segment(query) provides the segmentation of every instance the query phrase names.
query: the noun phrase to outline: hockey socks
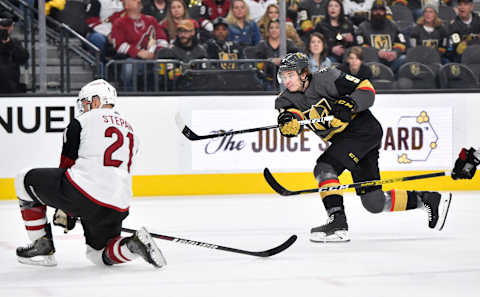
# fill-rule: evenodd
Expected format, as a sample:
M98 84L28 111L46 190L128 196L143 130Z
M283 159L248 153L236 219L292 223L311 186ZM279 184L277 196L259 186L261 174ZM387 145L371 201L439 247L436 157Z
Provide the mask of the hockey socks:
M138 257L138 255L136 255L129 250L126 243L129 238L118 236L108 241L106 246L104 249L102 256L103 262L107 265L119 264L128 262Z
M33 242L41 237L46 235L45 227L47 223L46 212L46 206L39 204L33 204L33 206L28 202L23 204L21 200L21 213L27 232L29 239Z
M422 207L424 204L418 203L418 199L417 195L415 191L393 190L385 192L387 206L391 212L396 211L403 211L412 209L416 209L418 207Z

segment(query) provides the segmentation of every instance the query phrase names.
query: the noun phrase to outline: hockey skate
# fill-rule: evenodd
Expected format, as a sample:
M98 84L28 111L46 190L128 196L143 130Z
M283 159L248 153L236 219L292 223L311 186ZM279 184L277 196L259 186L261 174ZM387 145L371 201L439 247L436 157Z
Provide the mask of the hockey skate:
M421 200L428 215L428 224L430 228L439 230L439 231L443 229L449 209L451 201L452 193L442 194L435 192L417 192Z
M139 255L147 262L153 265L154 267L159 268L167 264L165 259L162 253L145 227L140 228L133 236L129 238L126 244L129 250L133 253Z
M18 262L24 264L44 266L56 266L57 264L54 254L55 253L55 249L52 236L50 224L47 224L45 228L46 232L46 235L36 240L31 244L25 247L18 247L16 250L17 258Z
M321 226L312 228L311 233L310 241L315 242L346 242L350 241L348 234L348 226L345 214L344 212L335 212L328 217L327 223Z

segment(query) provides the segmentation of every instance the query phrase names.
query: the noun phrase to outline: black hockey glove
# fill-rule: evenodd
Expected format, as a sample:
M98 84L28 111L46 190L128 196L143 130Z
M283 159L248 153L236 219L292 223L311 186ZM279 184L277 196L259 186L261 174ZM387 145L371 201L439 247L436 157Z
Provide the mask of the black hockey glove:
M470 148L468 151L463 147L455 163L454 167L452 171L451 176L454 180L459 179L472 179L474 176L476 171L476 167L480 164L480 160L477 159L474 154L475 150L474 148Z
M303 127L299 123L301 111L294 109L289 109L282 112L278 115L277 121L279 125L279 129L281 134L286 137L294 137L301 133Z
M76 222L76 218L73 217L66 213L62 210L60 209L56 209L54 214L53 217L53 224L56 226L60 226L64 228L64 233L66 233L69 231L74 229Z
M352 99L348 97L344 97L335 101L335 104L333 104L331 111L334 117L338 119L343 122L348 123L352 120L352 118L356 105L356 104Z

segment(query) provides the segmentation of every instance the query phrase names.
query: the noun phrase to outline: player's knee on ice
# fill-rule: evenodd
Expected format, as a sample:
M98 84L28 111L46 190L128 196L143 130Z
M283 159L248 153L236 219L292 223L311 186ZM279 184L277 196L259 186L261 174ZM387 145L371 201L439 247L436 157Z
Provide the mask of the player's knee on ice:
M100 266L105 266L102 256L103 252L103 249L99 250L97 250L88 245L86 247L86 255L87 259L91 261L94 264Z
M379 213L383 211L385 207L385 201L386 201L384 193L382 190L377 190L370 192L360 195L362 203L362 204L366 210L372 213Z

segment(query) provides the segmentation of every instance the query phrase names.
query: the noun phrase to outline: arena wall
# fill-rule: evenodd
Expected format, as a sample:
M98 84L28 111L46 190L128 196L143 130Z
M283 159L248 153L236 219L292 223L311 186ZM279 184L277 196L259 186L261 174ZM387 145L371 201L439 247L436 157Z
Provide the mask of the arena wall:
M274 130L194 142L187 140L178 130L175 123L175 114L179 113L193 131L199 134L207 134L217 130L241 129L275 124L277 112L273 108L275 96L187 96L183 97L121 97L118 101L118 111L129 119L140 139L140 151L134 167L133 190L135 196L258 193L272 193L262 176L263 168L269 167L284 185L293 189L313 188L317 185L311 172L317 158L327 146L311 132L304 132L302 136L289 140L284 139ZM480 126L480 120L476 113L480 106L480 93L439 93L435 94L378 94L373 112L382 124L384 131L379 162L383 178L389 178L451 169L460 147L480 146L480 138L476 128ZM75 114L75 98L71 97L1 98L0 103L0 199L11 199L15 197L13 178L22 168L55 167L59 164L63 129ZM448 177L438 178L386 185L385 188L437 190L480 190L479 175L472 181L453 181ZM343 183L351 183L350 174L344 174L340 177Z

